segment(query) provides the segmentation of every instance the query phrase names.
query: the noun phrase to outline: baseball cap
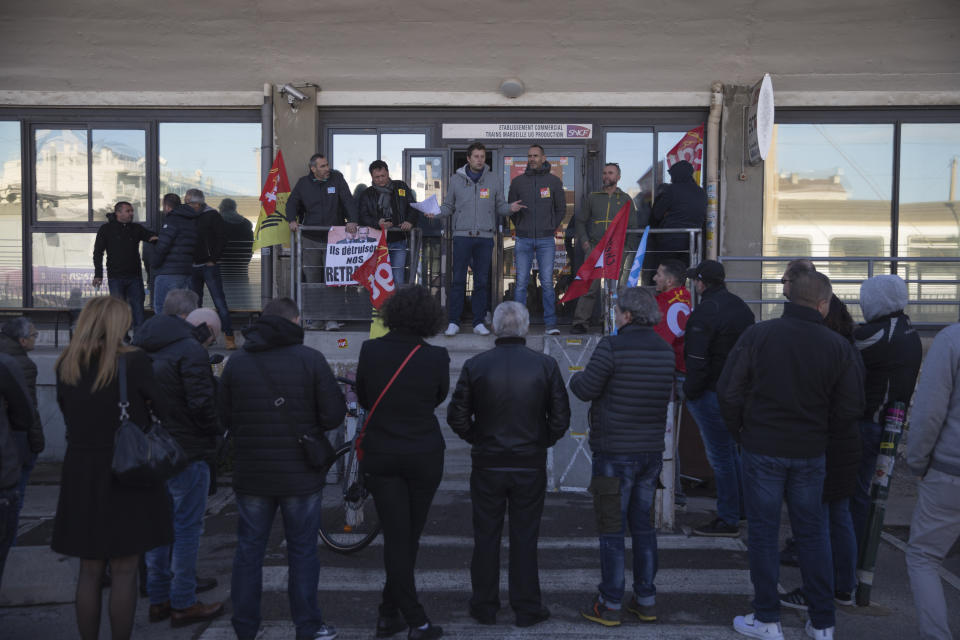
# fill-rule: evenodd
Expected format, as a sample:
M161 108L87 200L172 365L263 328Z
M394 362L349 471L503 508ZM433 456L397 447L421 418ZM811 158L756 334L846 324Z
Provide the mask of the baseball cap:
M691 279L697 279L718 282L724 281L725 277L725 270L722 264L713 260L703 260L700 264L687 270L686 276Z

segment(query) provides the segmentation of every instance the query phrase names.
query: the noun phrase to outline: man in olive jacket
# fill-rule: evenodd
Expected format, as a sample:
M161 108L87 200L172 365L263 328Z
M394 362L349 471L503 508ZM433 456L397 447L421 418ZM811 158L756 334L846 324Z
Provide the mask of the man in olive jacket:
M565 191L561 179L551 173L543 148L539 145L532 145L528 150L528 163L525 172L512 180L507 200L520 203L521 209L512 216L516 231L515 257L516 265L516 281L515 300L526 306L527 291L534 254L536 256L542 293L542 300L546 333L552 335L558 334L555 306L555 295L553 279L553 268L556 245L555 236L561 225L566 209Z
M221 377L220 409L224 426L233 436L236 447L234 482L239 519L238 540L232 574L233 626L238 638L255 638L260 627L261 575L266 545L277 509L282 513L291 577L288 593L297 638L335 638L336 632L332 625L325 624L317 601L319 570L317 544L324 473L308 465L298 435L311 432L316 438L341 424L346 408L344 397L323 354L303 344L304 332L299 325L299 308L289 297L269 301L258 321L243 332L245 339L242 350L230 358Z
M617 334L600 340L585 370L571 377L570 389L580 400L591 401L589 442L593 455L593 478L590 486L600 531L601 577L599 593L580 615L605 626L619 626L624 590L624 534L628 523L631 531L634 558L633 593L624 607L642 621L655 622L657 550L656 533L650 523L650 513L661 468L668 405L673 391L675 357L673 350L653 329L660 320L659 306L651 291L634 287L621 291L616 308Z
M537 544L546 488L546 450L563 436L571 421L568 396L556 359L525 347L525 336L529 327L529 315L525 307L516 302L504 302L494 311L493 324L497 338L495 347L470 359L465 363L448 409L447 421L456 434L472 445L471 494L475 543L471 567L473 593L470 602L470 615L483 624L494 624L499 606L499 555L504 513L509 507L510 519L510 603L516 615L517 627L531 626L549 618L549 610L542 606L537 561Z

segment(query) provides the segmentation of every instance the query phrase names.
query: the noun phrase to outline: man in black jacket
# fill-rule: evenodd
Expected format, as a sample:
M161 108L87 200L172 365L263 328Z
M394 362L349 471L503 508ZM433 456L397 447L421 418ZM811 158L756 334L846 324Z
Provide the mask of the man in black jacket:
M405 269L407 258L408 232L418 224L419 212L409 204L416 202L414 194L408 185L400 180L391 180L387 163L376 159L369 167L372 182L372 186L364 190L359 197L359 221L361 225L381 229L386 232L390 261L396 286L406 284Z
M559 334L555 309L555 295L553 279L554 261L556 246L555 235L560 229L566 209L565 191L561 179L551 173L543 147L533 144L528 150L528 163L525 172L511 181L507 202L520 202L520 210L511 216L516 229L515 259L516 263L516 277L515 300L526 306L527 291L534 254L536 256L541 287L544 318L547 335Z
M331 169L324 154L313 154L309 162L310 174L300 178L293 188L286 204L285 214L291 230L295 232L301 224L309 226L334 226L345 225L347 234L356 233L358 216L356 203L341 172ZM303 282L324 282L323 271L327 232L303 232Z
M164 426L183 448L190 462L184 469L166 482L172 501L174 529L174 545L155 548L145 554L148 571L147 588L150 599L149 618L153 623L171 617L171 626L181 626L217 617L223 613L223 602L205 604L197 599L196 567L210 480L209 460L219 432L215 384L206 349L193 336L193 326L184 319L196 306L196 293L185 289L170 291L166 298L163 313L148 320L135 335L133 343L151 356L156 379L166 397Z
M21 463L20 450L15 441L14 432L26 432L33 422L33 410L17 362L10 356L0 353L0 579L1 581L8 552L16 537L19 506L19 497L18 486L21 475Z
M726 362L717 389L720 405L731 435L742 444L744 491L750 537L749 549L751 578L755 588L754 613L734 618L734 630L752 637L781 638L778 547L782 502L786 498L804 582L803 593L809 605L808 636L816 638L832 638L835 619L832 563L822 561L830 556L829 535L823 519L821 502L825 475L825 452L829 435L843 431L864 411L863 378L856 350L844 337L824 326L833 290L825 275L812 272L799 274L791 283L790 301L785 304L783 317L758 324L744 332Z
M621 292L616 309L617 334L600 340L585 370L574 375L569 388L581 400L592 402L589 415L590 430L589 441L593 456L593 478L590 486L599 528L602 579L598 594L581 616L605 626L619 626L624 587L624 533L628 522L632 536L633 562L633 593L625 608L646 623L655 621L657 549L656 533L651 524L650 514L661 469L668 405L673 390L675 359L673 349L653 330L661 316L656 300L648 289L630 288Z
M233 566L231 593L234 629L239 639L254 639L260 627L261 573L265 549L277 508L282 512L291 579L288 594L297 637L332 640L337 634L333 626L324 623L317 601L319 574L317 543L324 473L308 465L298 438L305 432L324 438L322 431L339 427L345 414L345 399L323 354L303 345L304 331L299 325L299 309L289 297L269 301L255 325L243 331L245 340L242 350L230 358L221 377L220 408L225 428L234 435L236 449L234 487L239 514L238 543ZM283 390L282 402L273 389Z
M135 330L144 322L144 288L139 247L141 242L156 242L157 236L139 224L132 222L134 215L134 208L129 202L121 201L114 206L114 213L108 216L108 222L100 227L96 236L93 253L94 271L93 287L101 287L103 276L103 253L107 251L107 262L108 284L110 295L124 300L130 305Z
M849 502L858 544L858 549L862 548L870 503L870 488L875 474L886 409L895 402L903 402L908 408L915 389L923 355L921 340L904 310L908 302L908 287L898 275L887 274L872 277L861 284L860 293L861 308L866 321L854 330L855 345L860 352L865 368L865 408L859 419L862 449L861 464L856 491Z
M699 427L707 458L714 472L717 496L717 518L692 530L695 535L731 537L739 537L739 523L743 513L741 472L738 449L722 417L716 394L717 382L729 353L742 333L755 322L753 313L741 299L727 290L724 283L725 271L721 264L712 260L704 260L695 268L688 270L688 276L701 299L688 318L685 330L684 356L687 373L683 388L688 409Z
M448 410L447 422L457 435L472 445L471 493L475 545L471 564L472 592L469 614L482 624L494 624L499 607L499 556L504 514L509 507L510 536L509 597L519 627L531 626L549 618L549 610L542 606L537 561L537 544L546 488L546 450L562 437L569 426L570 412L567 392L556 360L525 347L525 336L529 327L529 315L525 307L516 302L503 302L493 313L493 327L497 338L495 347L468 360L464 365Z
M696 184L693 177L694 171L693 165L684 159L673 164L668 170L671 177L671 184L663 187L655 201L651 215L651 227L665 229L702 228L705 221L707 205L707 197L703 188ZM652 241L656 264L649 265L655 270L659 263L666 259L677 259L689 266L691 259L688 234L655 234Z
M193 263L191 287L198 295L199 304L202 306L204 283L209 291L220 319L221 327L225 337L225 345L228 350L236 349L230 314L225 295L220 264L226 244L226 225L219 211L204 204L205 208L197 219L197 239Z
M165 298L168 292L175 289L190 289L196 248L198 239L197 220L206 207L204 193L198 189L189 189L184 196L184 203L171 211L164 217L154 253L153 270L155 274L154 282L153 305L155 314L162 313Z

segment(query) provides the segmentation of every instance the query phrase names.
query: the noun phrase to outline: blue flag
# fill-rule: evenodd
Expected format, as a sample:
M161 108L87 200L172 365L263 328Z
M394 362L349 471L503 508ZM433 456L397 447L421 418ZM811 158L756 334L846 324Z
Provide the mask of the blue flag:
M649 224L645 229L636 253L636 256L630 271L627 283L627 287L636 287L640 279L650 229Z

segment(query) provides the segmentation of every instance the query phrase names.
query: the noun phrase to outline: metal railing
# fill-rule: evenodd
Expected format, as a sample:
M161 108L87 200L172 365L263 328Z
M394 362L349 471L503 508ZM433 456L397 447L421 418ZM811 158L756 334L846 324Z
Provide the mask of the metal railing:
M819 271L831 278L835 294L849 306L859 307L859 288L863 281L875 275L897 273L907 283L909 295L907 311L916 326L937 327L956 322L960 313L960 257L908 257L860 256L854 257L832 256L721 256L717 259L727 267L726 285L737 293L750 292L741 296L748 305L761 305L761 317L765 319L773 316L786 300L781 295L781 275L790 261L803 259L812 261ZM757 276L744 277L741 273L744 269L734 269L734 276L729 266L740 263L760 270ZM850 309L855 318L859 309ZM925 272L935 277L923 278Z
M372 308L367 290L359 285L337 286L328 286L322 274L318 277L315 270L323 271L326 267L327 240L315 240L316 246L304 248L303 233L327 233L331 226L308 226L300 225L295 233L291 234L291 246L289 272L290 276L290 296L297 303L304 321L370 321ZM418 284L423 281L422 264L422 232L416 227L407 232L408 249L407 264L408 274L407 283ZM304 252L318 252L320 256L311 257L310 264L304 265Z

